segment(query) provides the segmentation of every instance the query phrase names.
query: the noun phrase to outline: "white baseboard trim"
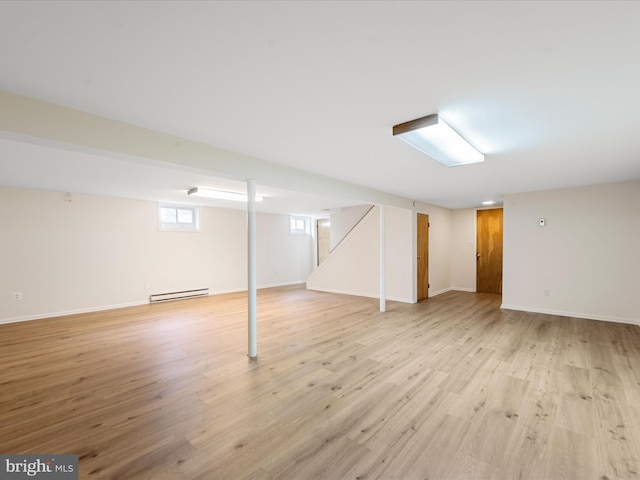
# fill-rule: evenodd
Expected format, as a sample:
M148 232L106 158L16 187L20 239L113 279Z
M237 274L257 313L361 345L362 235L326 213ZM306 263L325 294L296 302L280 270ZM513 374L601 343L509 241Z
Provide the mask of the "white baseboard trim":
M279 287L297 285L306 285L306 280L299 280L295 281L287 282L283 283L279 283L260 285L257 286L257 289L275 288Z
M387 296L386 299L386 300L399 302L402 303L408 303L412 304L415 303L412 299L400 297L391 296Z
M475 293L476 292L475 288L454 287L452 287L448 290L459 291Z
M362 297L379 299L378 294L366 294L368 293L350 291L333 289L328 289L312 288L307 285L308 290L345 295L358 296ZM429 298L451 291L461 291L476 292L472 289L464 289L452 287L443 289L433 292L429 291ZM395 301L403 303L415 304L417 302L411 298L388 296L385 298L390 301Z
M0 319L0 324L4 324L43 319L71 315L96 312L115 309L149 304L148 299L142 301L128 302L126 303L77 309L55 312L44 313L12 318Z
M429 296L432 297L451 291L457 291L470 292L475 293L475 289L470 288L466 288L450 287L433 292L429 291Z
M518 306L514 305L502 304L501 307L503 309L529 312L568 317L611 322L636 325L640 326L640 319L636 319L621 317L598 315L580 312L571 312L558 310L546 309Z
M63 316L90 313L108 310L144 305L149 305L148 297L145 300L109 305L83 308L54 312L36 314L18 317L13 317L2 319L0 317L0 324L16 323L25 321L38 320ZM282 286L287 286L300 284L304 286L305 280L274 284L259 285L256 289L272 288ZM211 291L208 296L219 295L231 293L247 292L245 287L240 289L230 289Z
M306 289L313 291L317 291L321 292L338 294L343 295L357 296L361 297L379 299L379 294L371 294L360 292L332 289L327 289L311 288L307 285ZM399 302L404 303L415 303L412 299L400 297L391 296L387 296L386 300Z
M446 288L444 289L443 289L435 291L429 291L429 297L433 297L450 291L453 289L451 288Z
M305 280L295 281L282 283L272 284L264 284L256 286L257 290L287 286L296 285L305 285ZM220 290L210 291L209 296L218 295L228 294L233 293L247 292L247 288L237 288L233 289L226 289Z

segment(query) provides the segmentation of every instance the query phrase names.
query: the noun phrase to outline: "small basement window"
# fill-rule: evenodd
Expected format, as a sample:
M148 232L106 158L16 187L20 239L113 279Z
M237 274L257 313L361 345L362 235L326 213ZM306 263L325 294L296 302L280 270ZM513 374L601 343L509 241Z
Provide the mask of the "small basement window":
M163 205L159 205L159 229L166 231L200 231L200 208L193 206Z
M291 216L290 219L290 235L311 235L311 217Z

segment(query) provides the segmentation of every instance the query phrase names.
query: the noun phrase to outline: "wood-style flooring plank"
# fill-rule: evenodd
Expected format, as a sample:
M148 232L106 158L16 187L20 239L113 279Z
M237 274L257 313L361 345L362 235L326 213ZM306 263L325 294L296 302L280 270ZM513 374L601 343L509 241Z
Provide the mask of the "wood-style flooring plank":
M243 480L532 479L640 479L640 329L636 326L499 309L500 296L451 291L413 305L388 301L386 313L378 312L378 300L308 291L299 285L258 291L259 358L253 362L246 357L246 294L238 293L4 325L0 325L0 453L78 453L80 478L148 480L239 479Z

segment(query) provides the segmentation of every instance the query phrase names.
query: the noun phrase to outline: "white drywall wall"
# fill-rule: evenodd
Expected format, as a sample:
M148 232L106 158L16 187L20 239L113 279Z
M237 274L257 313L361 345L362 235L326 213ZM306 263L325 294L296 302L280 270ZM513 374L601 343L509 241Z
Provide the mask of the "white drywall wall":
M503 308L640 324L640 181L506 195L504 199L504 265ZM538 227L539 218L545 218L545 227Z
M0 217L4 222L0 239L0 322L11 321L143 303L147 302L149 294L207 287L214 293L246 290L247 281L246 214L240 210L202 208L202 230L198 232L167 232L158 230L156 202L73 194L70 203L64 193L0 187ZM289 235L288 215L257 214L258 261L258 287L304 282L313 267L313 238L309 236L297 237ZM13 300L14 292L21 292L22 300Z
M452 242L451 247L452 251L451 262L451 288L454 290L471 291L475 291L476 283L476 214L477 209L460 209L451 211L452 229Z
M316 269L307 282L309 289L379 298L379 245L380 241L379 220L380 209L376 206L336 248L328 259ZM386 290L388 299L412 303L416 298L415 286L416 216L413 210L385 207L386 259ZM430 256L430 282L434 288L444 290L448 289L450 279L449 266L450 256L449 252L450 226L449 210L442 208L422 205L421 210L430 214L431 227L429 240Z
M343 207L339 213L334 213L330 215L330 250L333 250L351 230L364 216L371 208L371 205L358 205L360 206Z

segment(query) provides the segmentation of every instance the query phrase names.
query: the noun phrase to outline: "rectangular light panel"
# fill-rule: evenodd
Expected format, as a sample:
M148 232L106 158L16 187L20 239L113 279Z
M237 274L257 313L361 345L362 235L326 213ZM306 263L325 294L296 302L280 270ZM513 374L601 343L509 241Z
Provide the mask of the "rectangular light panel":
M420 151L440 162L448 166L455 166L476 163L484 161L484 156L441 118L436 113L422 118L394 126L393 135L399 137Z

